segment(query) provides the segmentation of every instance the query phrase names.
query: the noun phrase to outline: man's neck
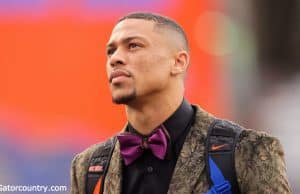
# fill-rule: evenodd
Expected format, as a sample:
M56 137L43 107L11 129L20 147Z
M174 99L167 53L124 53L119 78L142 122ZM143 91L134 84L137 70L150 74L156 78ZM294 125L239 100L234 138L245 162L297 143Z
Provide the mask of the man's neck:
M161 124L167 119L175 112L182 102L183 98L183 95L179 95L175 97L173 96L167 96L164 98L160 98L157 100L151 99L153 100L145 101L144 103L140 103L133 106L126 105L126 110L127 118L130 123L139 133L143 135L147 135L151 133L155 128Z

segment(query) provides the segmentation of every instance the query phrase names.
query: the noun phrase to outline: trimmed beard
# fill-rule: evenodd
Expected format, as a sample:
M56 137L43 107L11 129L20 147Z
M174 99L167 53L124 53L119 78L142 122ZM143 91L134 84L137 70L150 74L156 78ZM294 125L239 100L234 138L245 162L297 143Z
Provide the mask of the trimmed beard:
M120 98L116 98L112 97L112 102L116 104L129 104L132 100L136 99L136 91L134 90L133 92L128 95L119 97Z

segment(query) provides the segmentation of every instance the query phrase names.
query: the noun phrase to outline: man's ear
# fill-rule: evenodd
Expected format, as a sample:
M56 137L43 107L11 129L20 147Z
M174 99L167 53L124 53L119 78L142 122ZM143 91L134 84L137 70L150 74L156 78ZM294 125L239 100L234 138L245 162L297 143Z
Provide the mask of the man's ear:
M175 60L171 70L171 75L175 75L184 73L185 72L186 72L189 62L189 55L186 50L182 50L178 52L177 52L175 56Z

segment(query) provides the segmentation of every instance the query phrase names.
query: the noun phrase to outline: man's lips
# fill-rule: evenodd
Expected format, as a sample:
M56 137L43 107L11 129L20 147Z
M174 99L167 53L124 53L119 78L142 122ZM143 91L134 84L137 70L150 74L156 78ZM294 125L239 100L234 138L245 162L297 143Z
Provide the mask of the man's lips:
M116 70L112 71L109 77L109 82L111 83L113 79L118 77L123 76L129 77L132 75L127 71L119 69Z

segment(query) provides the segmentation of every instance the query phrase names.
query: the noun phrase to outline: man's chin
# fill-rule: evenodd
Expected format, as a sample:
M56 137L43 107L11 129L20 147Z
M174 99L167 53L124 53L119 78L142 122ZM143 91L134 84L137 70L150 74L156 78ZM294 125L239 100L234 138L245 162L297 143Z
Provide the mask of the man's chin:
M136 97L135 93L132 93L134 94L124 96L112 97L112 102L116 104L128 104L133 101Z

